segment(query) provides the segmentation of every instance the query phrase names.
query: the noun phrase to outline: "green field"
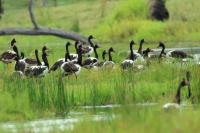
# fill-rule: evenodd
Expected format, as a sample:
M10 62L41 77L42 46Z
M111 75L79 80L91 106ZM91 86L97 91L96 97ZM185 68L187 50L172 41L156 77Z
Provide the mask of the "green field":
M169 20L164 22L160 22L149 19L148 10L148 4L147 0L112 0L105 2L105 0L71 0L67 1L63 0L58 0L58 4L56 8L51 0L46 7L42 6L41 1L37 1L35 8L35 14L39 25L46 27L51 27L67 31L73 31L85 36L92 34L100 44L101 48L98 52L100 56L102 51L112 46L117 51L113 55L113 59L117 64L114 70L108 69L92 70L82 69L80 74L77 79L73 75L62 79L59 71L48 75L43 78L21 78L12 75L14 68L14 64L8 65L0 63L0 122L17 122L58 117L67 117L67 113L73 111L77 111L79 107L88 105L92 106L112 104L117 104L127 106L119 109L112 109L107 112L119 114L120 118L107 121L95 122L81 122L77 124L72 132L102 132L102 130L108 132L198 132L199 112L198 106L200 98L200 67L193 63L183 64L177 62L173 63L166 63L166 61L152 60L150 64L140 71L134 70L122 71L119 64L126 58L130 40L133 39L137 42L143 38L148 42L144 47L156 48L159 41L165 41L167 47L188 47L199 46L200 38L200 15L198 11L200 1L190 0L166 0L166 4L171 16ZM65 43L69 40L48 36L0 36L0 53L9 48L10 40L15 37L17 41L17 45L19 50L24 52L26 57L35 57L34 50L38 49L41 55L41 49L44 44L52 51L48 57L51 66L57 59L64 57L65 51ZM5 6L5 12L0 21L0 29L9 28L32 27L28 14L26 0L19 0L19 2L8 0L4 2ZM182 90L182 99L189 105L195 104L195 107L181 111L174 111L166 112L161 109L163 104L174 100L177 89L179 83L185 75L186 70L191 72L192 99L187 99L187 89ZM136 103L158 103L157 107L136 108L128 106ZM75 52L73 45L70 48L70 52Z

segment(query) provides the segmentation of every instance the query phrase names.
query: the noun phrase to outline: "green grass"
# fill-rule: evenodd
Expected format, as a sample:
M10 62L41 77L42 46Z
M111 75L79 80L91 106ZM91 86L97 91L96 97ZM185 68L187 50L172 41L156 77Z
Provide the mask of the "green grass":
M21 79L12 75L14 63L11 68L1 62L0 67L0 122L11 121L19 121L30 120L40 118L54 117L55 113L60 114L75 109L79 106L90 105L119 104L129 104L141 102L157 102L160 104L173 101L178 84L188 69L192 72L192 78L191 82L193 98L194 102L198 104L200 99L200 94L199 90L200 78L199 76L200 68L194 64L182 65L160 63L155 61L143 71L132 71L122 72L118 64L114 70L87 70L83 69L77 80L73 75L62 79L60 77L60 72L53 73L43 78L36 79L28 78ZM38 2L35 10L37 20L40 25L48 27L53 27L64 30L68 30L77 32L86 36L93 34L101 45L99 53L112 46L116 52L113 56L115 62L119 63L126 58L130 39L134 39L138 42L141 38L145 38L149 43L144 46L154 48L157 46L157 41L167 41L167 47L184 47L199 46L200 29L198 8L199 2L194 0L174 1L170 0L166 1L171 15L171 19L165 22L161 22L150 20L148 15L147 0L108 1L105 5L104 0L100 1L67 1L61 0L56 8L51 3L45 8L41 7L40 2ZM107 126L104 122L95 124L91 123L83 123L79 128L90 132L90 127L94 127L91 131L98 132L102 131L101 126L105 127L105 132L121 132L125 129L129 132L136 131L140 127L151 128L150 132L155 132L166 131L171 132L182 131L179 125L175 124L177 120L182 121L182 125L187 125L188 121L194 123L192 129L196 131L196 124L200 122L195 117L199 112L185 111L184 113L167 113L148 110L139 110L135 109L126 112L122 112L122 119L110 122ZM37 47L41 55L41 49L44 44L53 51L48 57L51 65L58 59L64 57L65 49L64 45L68 40L47 36L33 37L23 36L8 36L6 37L0 37L0 52L8 49L10 40L14 37L16 38L19 50L25 52L25 56L30 57L34 57L34 51ZM25 1L14 4L9 0L6 4L6 10L0 24L0 28L13 27L32 27L28 15ZM183 90L183 99L186 100L187 90ZM74 47L72 46L69 51L74 52ZM160 124L148 124L156 122ZM166 125L168 121L172 123ZM165 96L161 95L164 91Z
M168 7L171 16L169 20L165 22L160 22L151 20L148 13L149 9L147 0L110 1L105 2L104 0L100 1L85 0L83 1L78 1L74 2L66 1L59 1L58 7L51 6L52 0L46 8L44 8L41 5L39 0L36 5L35 12L38 23L42 26L50 27L54 27L59 29L64 30L74 31L87 36L92 33L104 46L116 45L121 48L126 44L129 40L134 39L138 42L141 38L145 38L148 41L154 42L161 41L167 41L168 47L176 47L176 44L169 42L185 41L190 42L199 41L200 30L198 8L199 2L187 0L183 2L179 0L175 1L170 0L166 1L167 9ZM0 25L0 28L9 27L21 27L23 24L23 27L32 27L29 19L27 10L26 6L19 6L20 2L14 5L19 8L10 9L13 2L9 1L5 2L6 10ZM194 43L190 44L184 43L180 46L198 46ZM21 5L25 5L26 2L21 1ZM13 14L15 14L16 19L13 18ZM102 17L102 11L104 14ZM54 38L53 41L57 41ZM150 44L149 47L153 47ZM33 40L29 38L29 40Z
M198 75L199 71L199 67L191 65L182 67L179 65L177 71L177 66L157 63L155 62L144 70L139 72L131 70L123 73L118 67L113 70L82 70L82 71L77 80L73 75L62 79L59 72L48 75L44 78L34 79L28 79L26 78L22 79L14 77L5 66L1 70L2 79L1 80L2 84L0 85L1 91L1 97L0 104L1 108L0 113L6 115L0 116L1 121L10 120L21 119L32 119L47 115L48 116L50 112L60 113L69 111L77 106L92 105L119 104L129 104L141 102L158 102L160 103L173 101L179 81L184 77L184 72L188 70L192 71L192 90L195 102L199 102L199 86L200 80ZM183 99L186 99L187 90L183 90ZM17 117L11 117L13 112ZM167 95L162 96L162 92Z

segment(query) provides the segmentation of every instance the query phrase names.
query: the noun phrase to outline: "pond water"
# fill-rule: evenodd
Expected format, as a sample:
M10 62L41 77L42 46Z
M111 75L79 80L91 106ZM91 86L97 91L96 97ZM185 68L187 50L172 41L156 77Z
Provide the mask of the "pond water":
M24 122L15 123L13 122L9 122L0 124L0 131L12 133L21 132L26 132L43 133L47 133L55 131L57 132L62 131L72 131L75 127L77 123L84 122L90 122L107 121L111 121L120 118L120 113L115 113L118 111L112 111L115 110L121 110L126 108L139 110L142 109L154 109L156 108L162 111L162 105L161 105L157 103L137 103L139 104L123 105L113 105L93 106L83 106L78 109L80 111L73 111L68 113L66 117L62 118L42 119ZM186 108L190 108L193 106L185 106L185 105L182 107Z
M54 131L60 131L73 130L76 123L83 121L95 121L93 122L109 120L116 118L114 114L106 114L106 112L100 112L93 114L89 114L85 112L71 112L66 116L68 117L62 118L46 119L42 119L25 122L17 123L11 123L11 122L0 124L0 127L1 131L12 133L21 132L27 132L42 133L46 133Z

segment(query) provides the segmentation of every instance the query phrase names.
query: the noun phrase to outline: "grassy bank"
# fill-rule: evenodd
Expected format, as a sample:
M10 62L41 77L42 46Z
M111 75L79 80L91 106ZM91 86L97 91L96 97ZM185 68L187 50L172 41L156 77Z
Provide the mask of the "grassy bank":
M192 73L192 80L191 80L193 96L193 101L198 104L199 98L199 85L200 81L199 74L199 68L193 65L185 66L171 64L159 63L155 62L144 70L139 72L132 70L123 73L118 67L113 70L82 70L82 71L77 80L74 75L62 79L59 72L48 75L44 78L34 79L20 79L19 77L15 77L7 70L7 66L3 66L1 73L1 86L0 84L1 93L0 106L2 107L0 111L1 112L0 119L1 121L10 120L15 120L32 119L40 117L51 116L55 113L67 112L79 106L90 105L121 104L128 104L146 102L156 102L160 103L173 101L179 81L185 76L185 71L190 70ZM182 98L186 100L188 90L184 89Z
M93 70L83 70L77 80L73 76L60 79L59 72L48 75L44 78L36 79L21 79L12 75L14 64L9 68L7 65L0 63L0 121L18 120L26 120L50 116L54 116L55 111L57 113L70 110L77 106L88 105L119 104L127 104L141 102L157 102L162 103L173 100L176 90L178 84L184 75L185 71L190 70L192 73L192 89L194 97L194 101L198 103L200 97L199 88L200 81L199 74L199 68L194 65L183 66L174 64L159 63L155 61L150 66L139 72L135 71L122 72L118 66L113 70L101 70L97 71ZM196 10L200 2L192 0L176 1L168 0L167 3L171 16L170 20L163 22L154 21L149 19L147 11L147 0L137 0L115 1L113 0L106 3L95 1L83 1L67 3L63 2L56 7L52 6L48 6L45 8L38 4L35 11L39 25L58 28L60 29L74 31L86 35L93 34L101 44L101 48L99 53L108 47L113 46L116 52L113 56L115 62L121 62L127 55L128 46L129 40L133 38L137 41L144 37L148 42L161 40L166 41L199 41L200 31L199 19L199 14ZM18 47L20 51L24 51L27 57L34 57L34 51L36 48L40 50L43 45L47 45L52 51L49 57L50 64L52 64L58 59L64 56L65 51L64 46L67 40L53 37L42 37L10 36L8 37L0 37L0 52L8 49L11 38L16 37ZM0 28L13 27L31 27L31 25L26 8L23 6L19 8L7 8L0 24ZM199 43L167 43L167 47L195 46L199 46ZM151 43L143 47L150 47L155 48L158 43ZM183 92L184 99L186 96L186 89ZM70 47L70 51L74 51L74 47ZM179 3L188 3L180 6ZM12 18L14 14L17 19ZM165 92L165 96L161 95Z
M181 41L182 42L187 41L192 42L199 41L200 32L199 17L198 8L199 2L194 0L186 0L182 1L180 0L174 1L170 0L166 1L167 9L168 7L171 16L169 20L164 22L160 22L149 19L149 8L147 0L137 0L117 1L113 0L105 2L104 0L100 1L83 0L85 1L78 1L74 2L66 1L59 1L56 7L52 6L51 2L44 8L39 1L36 4L35 12L38 23L43 26L49 27L53 27L67 31L74 31L84 35L93 34L104 46L115 45L118 47L122 48L127 41L133 38L138 41L142 38L145 38L147 41L154 42L162 40L162 41L173 42ZM13 2L9 1L5 2L6 8L5 13L1 21L0 28L9 27L28 27L32 26L29 19L26 6L16 6L22 8L16 8L12 9L10 5ZM197 46L197 43L182 43L181 46ZM171 47L175 47L178 45L175 43L169 43L168 46ZM26 1L22 1L20 5L26 5ZM13 19L13 15L14 13L17 19ZM39 40L38 43L42 43L43 42ZM30 39L30 42L35 40ZM58 41L54 39L53 41Z

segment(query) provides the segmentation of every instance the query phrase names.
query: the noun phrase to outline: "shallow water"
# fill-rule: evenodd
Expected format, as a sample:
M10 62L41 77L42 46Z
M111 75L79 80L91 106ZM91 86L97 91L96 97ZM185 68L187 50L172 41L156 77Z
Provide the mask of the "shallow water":
M6 132L12 133L21 132L27 132L42 133L46 133L54 131L60 131L73 130L76 123L83 121L92 121L96 122L99 121L103 121L110 120L115 118L115 116L114 114L110 115L105 114L107 113L102 112L95 114L87 114L84 112L70 112L68 116L65 118L46 119L43 119L25 122L19 123L10 123L12 122L0 124L0 127L1 131Z
M67 117L63 118L46 119L42 119L24 122L17 123L12 122L2 123L0 125L0 131L12 133L21 132L27 132L42 133L46 133L56 131L65 131L70 130L70 131L74 129L77 123L82 122L92 122L105 121L109 121L114 120L120 118L120 114L116 113L118 111L109 111L115 109L123 110L127 107L132 110L133 109L139 110L142 109L147 109L156 108L160 110L162 110L162 105L161 105L157 103L138 103L136 104L124 105L114 104L116 105L108 104L110 105L94 106L81 106L79 110L80 111L72 111L68 113ZM185 105L184 108L186 107L190 107L191 108L193 106L189 106ZM91 111L95 108L95 112Z

